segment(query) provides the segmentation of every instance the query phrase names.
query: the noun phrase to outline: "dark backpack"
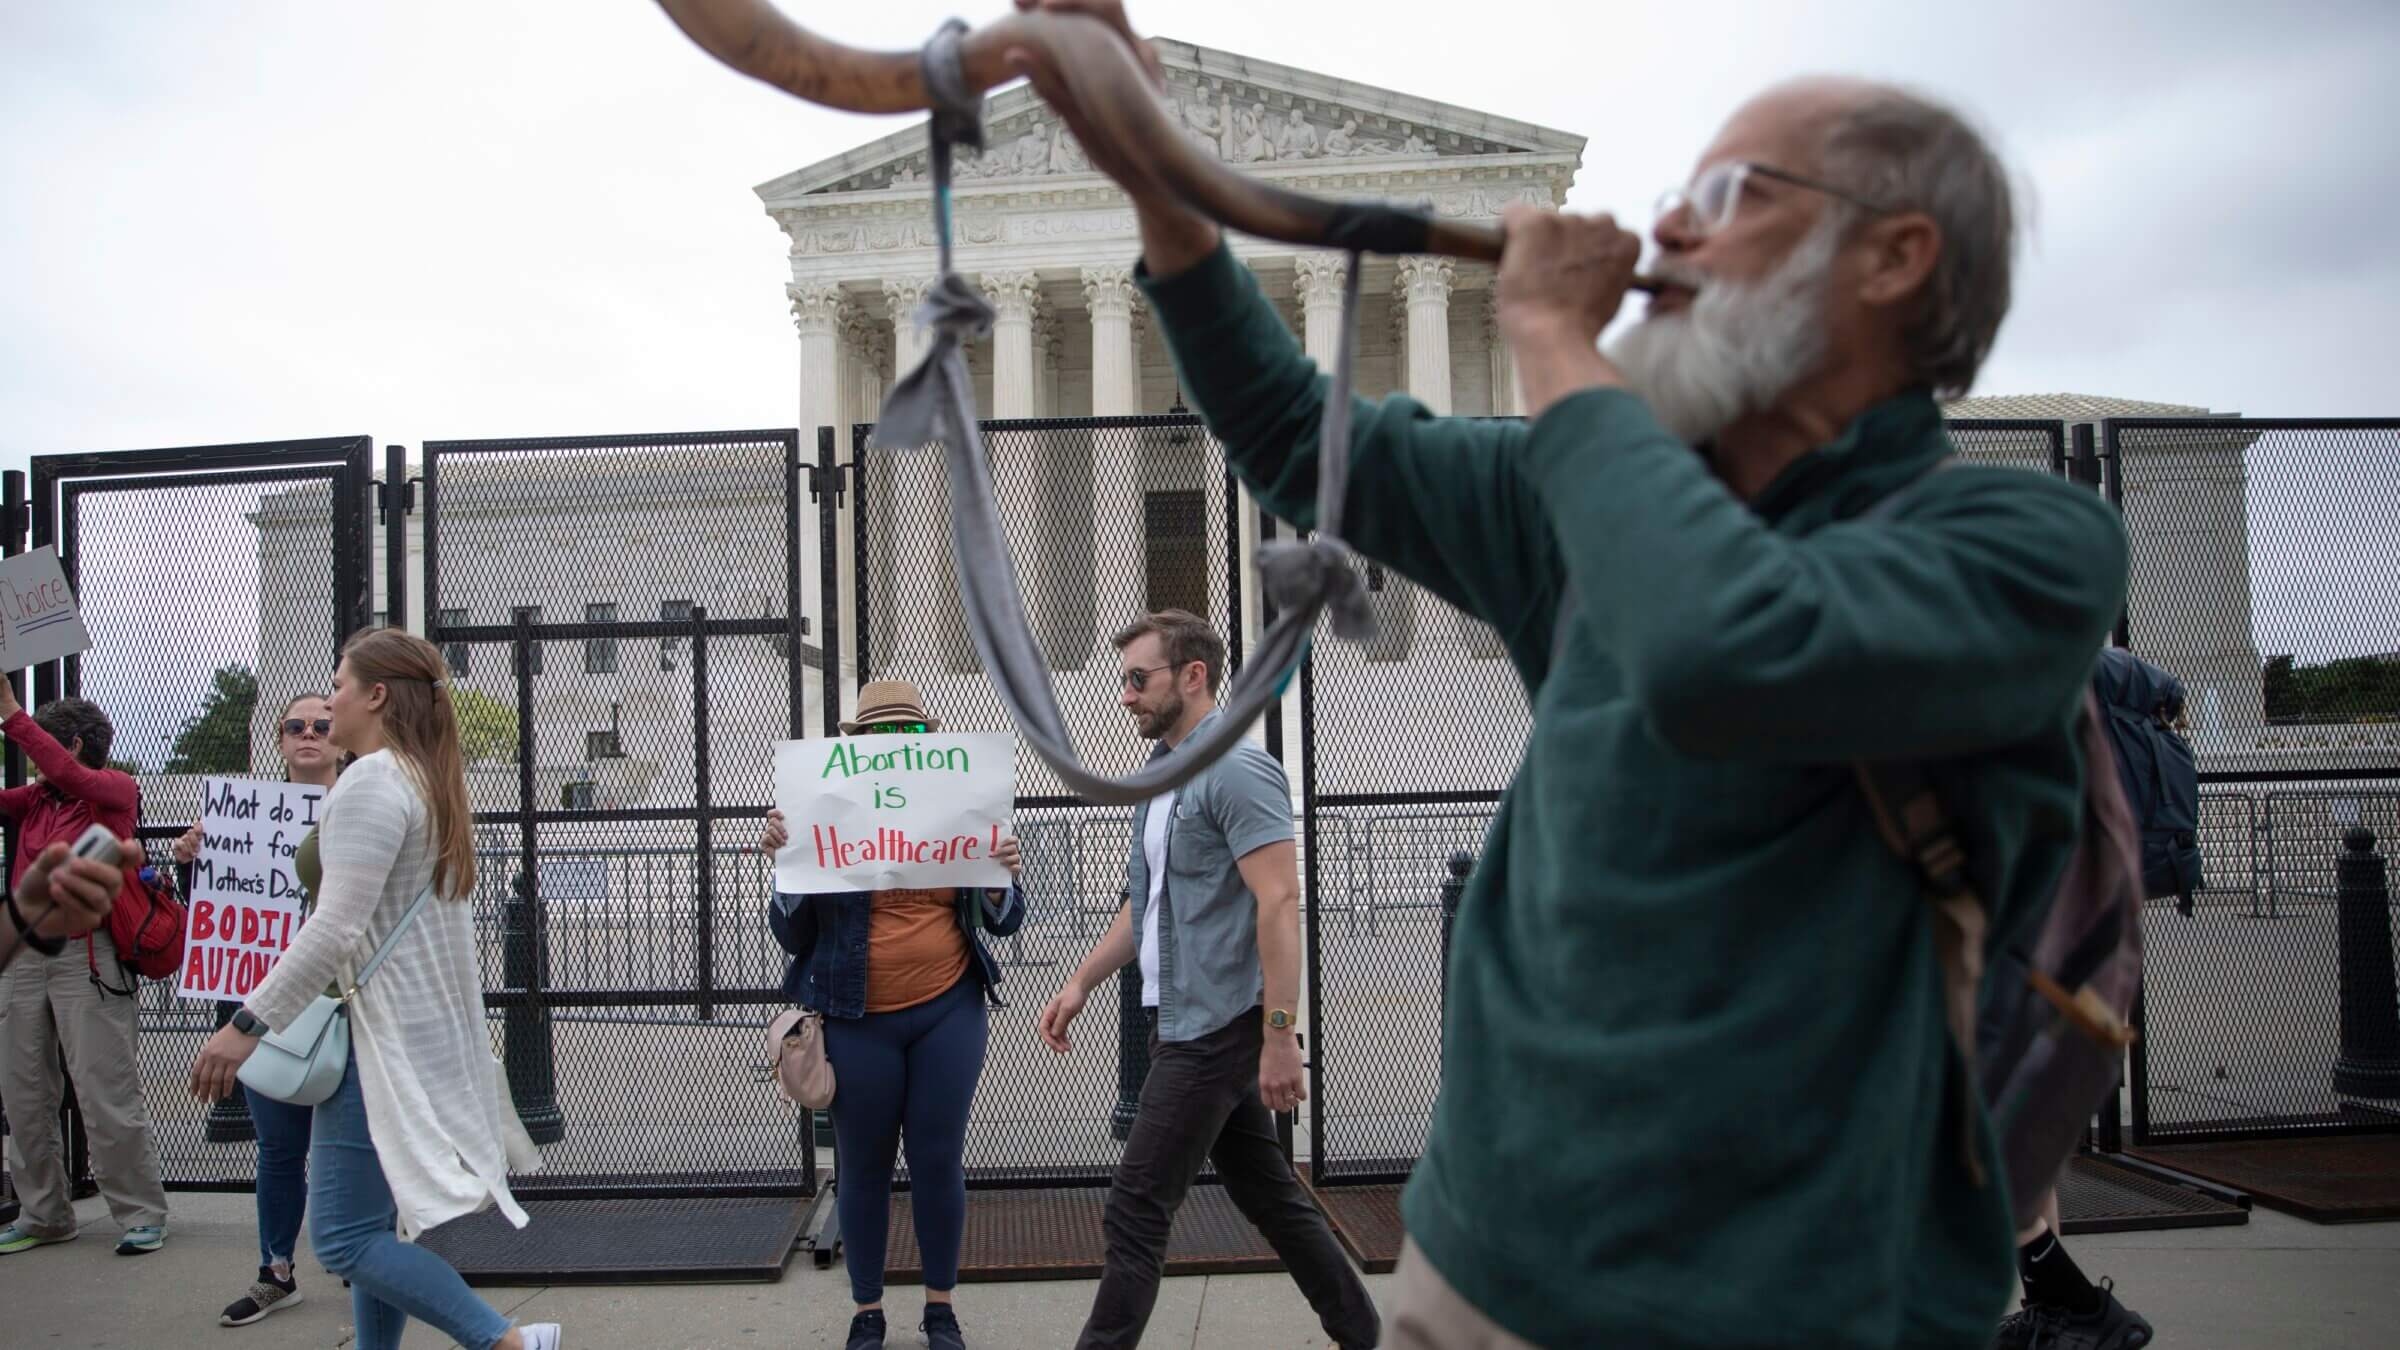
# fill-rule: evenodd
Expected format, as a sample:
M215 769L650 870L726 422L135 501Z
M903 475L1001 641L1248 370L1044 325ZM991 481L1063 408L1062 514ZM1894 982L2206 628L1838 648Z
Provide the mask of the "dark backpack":
M2139 830L2143 890L2146 898L2178 897L2181 913L2192 914L2194 892L2203 885L2202 856L2197 840L2198 788L2196 760L2190 744L2174 727L2184 714L2185 691L2174 675L2119 648L2104 649L2092 681L2129 805Z
M1962 1160L1978 1186L1986 1183L1972 1130L1977 1100L1990 1115L2007 1175L2007 1195L2018 1227L2040 1210L2096 1111L2110 1107L2132 1030L2127 1022L2141 979L2142 847L2149 817L2138 817L2114 745L2116 737L2097 673L2082 698L2075 731L2085 762L2083 811L2076 846L2030 936L1993 953L1987 979L1988 910L1966 873L1966 855L1921 764L1910 762L1858 763L1855 770L1885 843L1917 872L1929 908L1949 1031L1968 1072L1959 1079ZM1907 484L1868 510L1869 519L1889 515L1906 495ZM1936 462L1937 471L1961 464L1953 454Z

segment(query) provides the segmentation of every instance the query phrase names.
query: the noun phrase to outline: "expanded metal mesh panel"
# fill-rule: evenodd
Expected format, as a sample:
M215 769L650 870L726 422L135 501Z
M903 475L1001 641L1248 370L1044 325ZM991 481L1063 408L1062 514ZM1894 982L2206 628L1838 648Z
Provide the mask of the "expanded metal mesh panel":
M1192 417L987 422L982 428L1006 534L1036 641L1052 665L1054 694L1086 763L1109 775L1130 772L1151 752L1120 705L1113 633L1148 610L1172 607L1198 612L1238 649L1230 484L1219 445ZM1073 1052L1055 1056L1033 1033L1040 1008L1105 932L1120 902L1133 817L1123 809L1059 804L1065 788L1037 757L1019 753L1016 829L1023 844L1030 918L1020 934L994 942L1009 1006L991 1013L987 1060L968 1127L965 1163L977 1180L1099 1181L1113 1169L1123 1147L1110 1135L1110 1117L1119 1100L1120 1025L1117 982L1102 986L1075 1025ZM860 491L851 543L863 605L861 678L902 678L916 683L945 731L1000 731L1011 725L974 651L952 571L947 492L938 447L895 452L869 449L855 440Z
M513 741L518 715L513 649L504 642L455 640L455 630L505 628L523 614L539 625L588 625L573 637L536 642L532 701L537 757L532 810L692 808L697 802L696 744L705 744L714 800L763 807L771 795L772 745L789 734L790 689L815 677L796 666L786 627L792 604L790 569L802 528L790 481L794 432L767 431L428 444L428 635L450 652L474 763L469 782L479 810L519 810ZM610 632L611 627L688 623L696 607L711 625L708 689L695 688L690 634ZM709 735L697 736L704 691ZM744 624L761 631L728 633L720 626Z
M1406 1172L1425 1147L1440 1083L1443 967L1441 892L1453 854L1477 855L1492 818L1492 807L1412 807L1408 808L1323 808L1316 819L1317 1044L1312 1048L1318 1088L1312 1107L1321 1123L1322 1149L1311 1161L1319 1183L1333 1185L1348 1177Z
M965 1163L971 1177L1097 1181L1111 1173L1123 1148L1109 1132L1110 1116L1119 1099L1119 982L1111 979L1094 992L1073 1028L1073 1050L1061 1057L1042 1044L1035 1032L1040 1010L1105 933L1118 906L1131 834L1131 814L1120 808L1038 808L1019 810L1014 823L1024 848L1028 921L1015 936L987 940L1002 969L1001 996L1009 1006L991 1011L985 1066L967 1128Z
M176 999L170 982L151 982L142 987L137 1039L137 1059L152 1137L159 1155L162 1180L170 1187L247 1184L255 1178L256 1148L245 1126L238 1137L212 1143L208 1128L209 1106L194 1100L189 1091L192 1067L204 1042L219 1026L213 1005Z
M2060 473L2064 450L2064 423L2052 421L2019 421L2000 419L1953 419L1944 424L1959 454L1971 462L2004 467L2019 467L2046 473Z
M142 789L142 840L151 863L168 868L167 843L197 819L204 776L280 775L275 724L291 695L327 689L339 641L365 614L359 587L368 566L356 492L366 479L368 443L360 438L36 458L34 541L56 543L94 648L59 667L37 669L32 693L72 692L95 702L113 723L109 760L134 774ZM218 1022L214 1005L175 999L171 980L141 986L137 1064L165 1180L174 1185L246 1183L256 1156L240 1121L210 1142L209 1111L187 1094L191 1064Z
M2196 419L2121 421L2106 426L2106 441L2132 547L2127 629L2132 650L2178 675L2188 688L2193 738L2203 771L2223 778L2308 772L2355 774L2400 768L2400 546L2400 423ZM2293 660L2270 678L2269 663L2287 655Z
M2243 889L2241 862L2212 847L2206 858L2210 887L2188 917L2170 899L2149 903L2144 912L2144 1023L2138 1052L2136 1136L2155 1142L2197 1137L2302 1133L2374 1123L2378 1114L2400 1129L2400 1115L2390 1102L2369 1103L2346 1097L2332 1081L2341 1042L2342 955L2334 869L2343 831L2362 823L2386 841L2400 834L2400 792L2387 782L2361 790L2211 794L2203 822L2233 816L2236 802L2258 823L2255 889ZM2222 838L2204 830L2204 844Z
M84 623L96 645L71 663L70 687L106 712L116 730L109 757L141 781L145 826L177 832L197 818L203 774L281 774L274 723L291 695L327 689L341 631L334 582L333 466L318 469L69 483L63 495L62 544Z
M1378 564L1365 569L1370 598L1378 611L1379 637L1367 645L1338 640L1322 621L1311 654L1313 703L1308 724L1314 742L1317 795L1329 797L1481 793L1497 796L1514 775L1533 721L1524 688L1495 631ZM1394 734L1396 719L1405 718L1407 735Z
M1219 444L1191 417L1148 417L986 423L983 429L999 510L1035 639L1051 666L1053 692L1085 763L1101 773L1120 775L1138 767L1150 751L1121 707L1113 633L1150 610L1173 607L1198 613L1237 646L1237 598L1232 590L1231 486ZM860 442L863 506L854 513L854 557L867 582L861 678L901 678L916 684L947 731L1005 731L1010 724L969 636L953 570L948 496L939 446L900 451L868 449ZM1067 795L1053 772L1029 754L1017 764L1020 798L1054 798Z

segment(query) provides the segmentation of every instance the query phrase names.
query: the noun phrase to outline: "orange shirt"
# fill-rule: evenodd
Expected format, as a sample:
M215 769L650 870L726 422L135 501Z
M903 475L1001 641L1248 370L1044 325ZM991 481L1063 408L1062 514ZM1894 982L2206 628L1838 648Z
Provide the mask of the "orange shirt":
M948 991L965 973L970 956L966 936L958 923L954 889L879 890L872 894L865 1006L866 1013L890 1012L927 1002Z

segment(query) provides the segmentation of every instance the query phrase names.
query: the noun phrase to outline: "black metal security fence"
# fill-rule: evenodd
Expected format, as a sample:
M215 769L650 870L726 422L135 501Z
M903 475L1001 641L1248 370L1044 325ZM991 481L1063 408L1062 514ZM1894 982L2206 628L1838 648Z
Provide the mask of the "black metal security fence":
M29 707L67 694L93 699L114 723L110 761L136 774L142 789L140 838L153 865L168 867L167 844L198 817L202 774L243 771L271 760L275 742L267 723L287 694L324 687L340 642L372 617L365 547L376 507L371 441L357 437L34 457L30 475L6 475L5 552L54 548L96 646L87 653L32 668ZM158 1145L177 1181L248 1183L248 1157L235 1170L215 1165L209 1115L174 1086L216 1024L215 1009L176 1001L166 983L141 988L145 1030L139 1051ZM13 743L6 754L6 783L13 788L29 780L24 755ZM68 1133L77 1171L83 1167L81 1130L70 1113ZM12 870L18 841L11 821L7 841Z
M35 490L13 495L8 542L60 542L100 649L35 677L37 693L82 688L109 708L145 788L149 837L173 835L197 808L195 765L271 771L261 713L208 714L224 667L247 667L258 705L322 683L342 637L389 614L442 646L455 676L483 854L476 903L494 1032L522 1113L547 1144L550 1193L807 1193L817 1178L811 1131L763 1082L760 1026L778 1003L781 959L762 929L769 862L753 848L777 739L832 732L861 680L893 675L917 682L950 729L1004 730L950 577L946 490L934 451L870 451L858 427L805 444L791 431L429 443L416 493L393 446L379 500L366 439L37 460ZM2390 1108L2349 996L2365 910L2335 894L2353 820L2388 841L2400 761L2377 657L2400 651L2389 559L2400 556L2400 425L2210 421L1952 423L1969 457L2071 478L2124 503L2135 552L2126 636L2189 683L2208 794L2202 835L2211 879L2192 916L2153 907L2146 1024L2131 1092L2136 1137L2381 1126ZM1261 733L1292 773L1305 879L1310 1094L1304 1148L1320 1185L1400 1178L1422 1152L1437 1092L1446 917L1530 733L1530 715L1495 635L1381 568L1368 568L1384 634L1367 648L1323 641ZM1248 586L1247 556L1277 529L1247 504L1197 419L1170 416L993 423L985 430L1011 548L1059 700L1088 760L1121 772L1145 751L1118 706L1111 632L1141 610L1182 606L1223 626L1237 663L1270 615ZM1030 1034L1034 1012L1101 935L1119 904L1131 813L1082 803L1027 759L1017 808L1034 920L1000 947L1009 977L968 1137L969 1168L981 1184L1084 1184L1106 1177L1142 1066L1135 982L1086 1011L1072 1055L1054 1057ZM216 1016L146 990L145 1076L171 1182L246 1185L252 1160L238 1113L204 1116L181 1093L191 1057ZM406 596L411 550L424 558L420 604ZM203 755L230 724L236 749Z
M2389 898L2342 890L2342 877L2379 869L2400 824L2393 805L2400 790L2400 420L2144 418L2103 421L2097 430L2107 496L2122 508L2131 546L2128 608L2118 641L2183 679L2203 787L2201 834L2208 885L2188 916L2170 902L2151 905L2145 925L2146 977L2128 1095L2136 1143L2400 1129L2400 1028L2393 1019Z
M1113 634L1144 612L1176 607L1202 616L1228 636L1230 666L1238 667L1257 616L1241 562L1241 500L1218 443L1194 416L989 422L982 427L997 498L1033 633L1052 670L1052 690L1086 763L1114 775L1137 768L1147 751L1122 707ZM1016 829L1023 842L1031 922L1001 945L1009 1006L992 1014L987 1066L967 1125L968 1174L978 1184L1101 1184L1112 1172L1147 1058L1137 971L1131 968L1077 1020L1071 1054L1054 1055L1034 1035L1039 1009L1105 933L1120 902L1134 814L1126 808L1095 806L1066 791L1043 762L1019 758ZM898 451L872 449L861 426L850 437L850 497L841 513L857 679L904 678L916 684L946 731L1004 731L1010 725L966 627L947 542L948 498L940 446Z
M760 1025L782 997L760 942L769 868L754 844L771 795L773 744L808 732L806 700L826 662L809 640L803 585L812 474L793 430L426 443L422 503L426 636L445 650L462 727L482 854L476 901L491 1009L519 1113L545 1152L545 1171L525 1184L545 1194L814 1193L814 1135L765 1085Z

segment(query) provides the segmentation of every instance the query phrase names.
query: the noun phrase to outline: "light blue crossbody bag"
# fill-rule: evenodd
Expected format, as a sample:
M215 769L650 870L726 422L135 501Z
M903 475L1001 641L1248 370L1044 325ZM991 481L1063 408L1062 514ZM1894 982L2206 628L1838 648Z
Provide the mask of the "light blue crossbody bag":
M240 1083L263 1096L290 1104L313 1107L329 1099L340 1086L351 1053L348 1005L389 954L434 892L431 884L427 884L340 998L321 994L286 1027L268 1032L236 1073Z

